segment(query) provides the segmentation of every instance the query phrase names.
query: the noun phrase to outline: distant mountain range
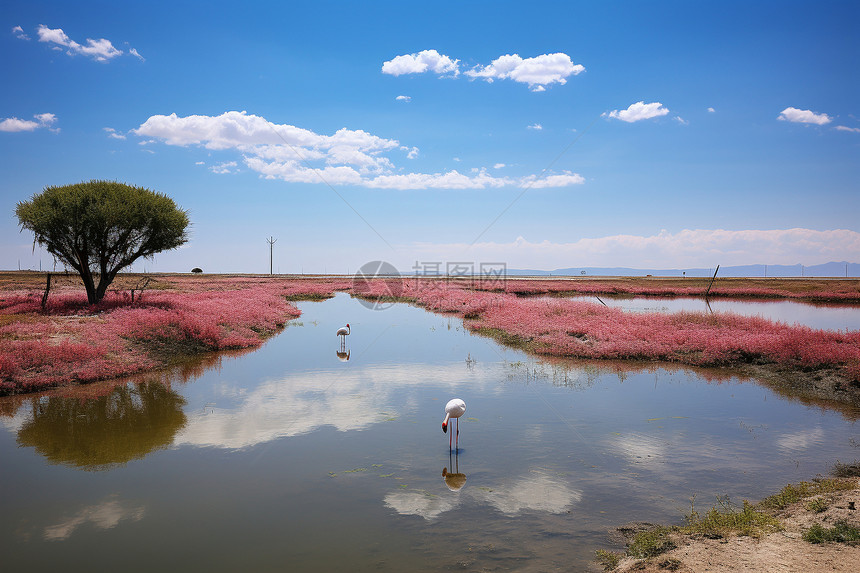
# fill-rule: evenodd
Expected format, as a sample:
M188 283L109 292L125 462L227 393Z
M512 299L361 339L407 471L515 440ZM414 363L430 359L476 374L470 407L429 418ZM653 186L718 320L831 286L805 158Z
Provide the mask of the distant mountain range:
M830 262L824 264L805 266L800 264L792 265L766 265L762 264L734 266L720 266L717 277L854 277L860 277L860 263ZM716 268L660 269L641 269L621 267L570 267L550 271L530 269L506 269L507 276L644 276L651 275L657 277L713 277Z

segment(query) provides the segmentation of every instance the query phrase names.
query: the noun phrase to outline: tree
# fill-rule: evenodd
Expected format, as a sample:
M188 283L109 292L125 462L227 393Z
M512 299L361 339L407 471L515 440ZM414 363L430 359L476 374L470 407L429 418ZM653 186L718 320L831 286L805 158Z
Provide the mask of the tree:
M148 189L111 181L94 180L65 186L49 186L29 200L17 203L16 212L21 228L35 232L34 242L44 246L53 256L79 273L86 289L89 303L94 304L101 300L118 272L140 258L151 258L159 252L176 248L188 241L187 228L189 224L188 212L178 208L171 198ZM99 282L95 285L95 274Z

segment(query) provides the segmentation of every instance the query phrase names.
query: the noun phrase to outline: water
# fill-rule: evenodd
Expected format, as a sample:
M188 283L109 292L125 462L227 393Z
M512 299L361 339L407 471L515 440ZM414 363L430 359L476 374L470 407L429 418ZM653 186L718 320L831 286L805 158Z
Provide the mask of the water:
M860 330L860 305L814 304L783 300L758 300L712 299L708 301L701 297L618 297L601 295L600 300L608 306L621 308L631 312L654 312L671 313L684 311L697 312L729 312L746 316L757 316L775 321L805 326L816 329L833 330ZM597 302L597 298L593 296L572 296L567 299Z
M691 508L706 509L721 495L758 500L787 484L827 472L834 462L858 459L856 411L837 412L781 397L759 384L704 372L595 363L545 363L465 331L460 321L401 304L377 312L342 294L324 303L299 303L304 315L256 352L217 357L163 384L156 372L133 383L84 387L90 399L70 390L0 401L0 551L9 570L100 570L109 562L127 571L402 571L493 570L510 571L597 570L593 550L613 547L606 531L631 520L678 523ZM444 405L452 396L464 399L468 408L461 422L458 453L449 452L449 436L440 431ZM334 331L349 321L349 361L342 361Z

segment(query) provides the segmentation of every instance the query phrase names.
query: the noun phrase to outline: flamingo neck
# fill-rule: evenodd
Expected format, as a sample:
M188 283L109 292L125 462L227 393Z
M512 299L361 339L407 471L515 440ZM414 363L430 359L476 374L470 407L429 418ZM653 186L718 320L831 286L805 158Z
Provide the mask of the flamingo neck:
M446 413L446 415L442 423L442 426L443 432L447 432L447 428L450 417L450 413Z

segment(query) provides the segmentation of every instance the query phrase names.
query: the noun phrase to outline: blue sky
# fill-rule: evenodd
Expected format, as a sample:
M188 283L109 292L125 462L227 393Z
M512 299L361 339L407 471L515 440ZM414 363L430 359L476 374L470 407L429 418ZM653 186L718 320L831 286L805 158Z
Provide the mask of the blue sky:
M269 272L269 237L274 237L274 272L352 273L365 262L384 259L405 270L455 262L506 263L511 268L607 267L674 268L860 261L860 47L858 2L438 2L430 4L399 2L11 2L0 13L0 59L5 86L0 91L0 195L0 269L51 267L52 261L17 224L14 205L47 187L94 179L117 180L164 192L191 213L191 239L184 247L133 265L140 271Z

